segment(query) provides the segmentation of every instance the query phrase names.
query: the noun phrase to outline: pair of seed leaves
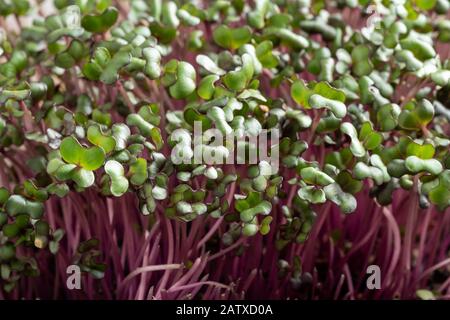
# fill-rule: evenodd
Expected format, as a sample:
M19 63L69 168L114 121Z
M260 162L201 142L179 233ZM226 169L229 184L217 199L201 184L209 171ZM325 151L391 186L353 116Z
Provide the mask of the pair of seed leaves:
M118 18L118 10L114 7L109 7L99 14L90 14L83 17L81 21L81 26L86 30L93 33L102 33L107 31L111 27L115 24Z
M214 95L215 91L214 83L219 80L221 75L223 84L230 90L235 91L240 91L246 88L255 73L255 63L261 68L259 61L256 56L248 53L243 53L241 57L242 64L235 69L230 71L227 73L216 65L216 63L207 56L203 55L199 55L196 60L198 64L202 66L204 69L213 74L207 76L202 79L197 90L198 94L202 99L207 100L211 99ZM254 55L254 48L252 45L253 51Z
M106 173L110 179L110 191L112 195L118 197L124 194L128 189L130 180L131 184L139 186L144 184L148 177L147 164L147 160L143 158L137 158L134 162L130 164L129 172L126 177L125 172L123 165L119 162L115 160L108 160L104 167ZM131 176L128 181L127 176Z
M118 13L117 9L113 7L109 7L100 14L96 15L92 14L84 16L81 20L81 26L86 30L90 32L98 33L102 33L106 31L116 22L118 17ZM54 49L58 51L55 59L55 64L59 67L67 69L73 67L75 64L77 62L84 58L88 52L84 44L80 41L74 39L66 50L62 52L58 52L61 51L55 47Z
M240 220L245 223L250 223L258 214L267 215L271 212L272 204L268 201L263 199L262 193L253 191L250 191L247 195L241 198L236 199L235 204L235 208L240 214Z
M103 47L97 47L91 60L83 66L82 71L84 76L90 80L99 80L107 84L113 84L118 80L119 76L119 72L121 68L127 65L131 62L132 58L131 53L126 50L121 50L117 52L112 56L110 52L107 48Z
M165 212L166 216L171 217L175 217L183 221L191 221L200 215L205 214L211 207L203 202L205 202L206 193L204 189L194 190L188 184L181 184L174 188L170 196L170 207L167 208ZM152 194L162 199L167 197L167 191L162 192L161 188L155 190L154 187Z
M258 220L256 216L255 216L252 221L251 221L247 223L243 223L242 232L243 235L248 237L253 236L259 231L261 235L265 235L269 233L270 231L270 223L271 223L273 219L271 216L267 216L262 219L261 223L258 223Z
M196 87L196 72L192 65L187 62L171 59L164 67L164 75L161 80L162 84L167 87L169 87L169 92L172 97L176 99L182 99L187 97L195 91Z
M222 77L222 82L229 90L236 91L244 90L248 85L252 79L254 74L258 74L262 72L263 67L269 68L277 65L278 61L272 54L272 50L273 44L269 41L263 41L255 47L253 45L247 44L241 46L239 51L240 55L241 65L228 72L219 67L217 63L208 56L204 55L198 55L196 61L204 70L210 74L205 76L200 82L197 91L198 95L205 100L209 100L215 96L217 92L214 84ZM266 100L261 95L260 100Z
M87 15L82 18L81 17L80 7L76 5L70 5L63 10L60 15L54 15L47 18L45 22L47 28L50 32L47 37L48 43L54 43L63 36L78 37L83 34L84 30L95 33L102 33L106 31L117 21L118 15L118 10L113 7L109 7L99 14L91 14Z
M413 101L408 102L403 108L398 118L398 122L400 126L404 129L409 130L415 130L415 131L423 129L434 117L434 107L432 103L425 99L423 99L417 102Z
M348 176L341 176L334 179L326 173L314 167L306 167L300 170L300 175L302 179L302 187L298 190L297 194L299 198L314 204L323 203L328 199L338 205L344 213L352 213L356 208L357 204L356 200L351 193L344 192L339 183L346 185L352 184Z
M99 168L104 164L106 153L113 151L116 145L116 140L112 137L103 135L99 126L93 125L88 128L87 136L89 141L95 145L91 147L83 147L76 138L72 136L67 137L62 140L60 147L60 153L62 158L67 164L56 158L50 161L48 167L49 173L55 173L60 180L65 180L71 178L81 187L87 187L93 184L94 178L93 171Z
M133 113L127 116L126 121L128 125L137 127L142 136L151 139L154 145L157 150L161 149L164 143L161 135L161 131L158 126L160 122L159 108L158 104L154 103L150 103L141 106L137 113Z
M48 196L45 190L40 189L36 187L33 183L27 180L24 184L22 191L27 197L23 196L25 195L15 194L11 195L9 191L5 187L0 188L0 208L4 205L6 211L9 215L13 217L24 214L34 219L38 219L41 218L44 212L44 207L42 202L46 200ZM6 216L2 216L0 219L0 226L2 223L6 223Z
M326 82L311 82L306 85L303 80L296 80L291 87L291 95L295 102L307 109L313 108L314 109L320 109L324 108L330 111L335 117L340 119L344 118L347 113L347 109L344 103L346 98L344 91L334 88Z
M84 188L91 186L94 182L95 178L93 171L99 168L104 164L105 158L105 150L99 146L83 147L76 138L69 136L62 141L60 147L60 152L61 156L64 161L58 158L54 158L50 160L47 166L47 172L55 176L57 179L62 181L70 179L74 180L79 187Z
M103 165L107 154L115 150L116 146L124 147L123 143L120 139L118 144L116 138L109 136L103 134L99 126L93 125L88 128L87 137L90 142L95 145L91 147L84 147L79 143L77 139L71 136L66 138L61 142L60 149L61 157L67 164L56 158L50 161L48 167L49 173L54 173L59 179L64 180L70 178L76 182L79 187L86 188L93 184L95 178L93 172ZM128 180L125 176L122 164L115 160L108 160L105 165L105 171L111 179L111 193L115 196L120 196L128 190ZM147 167L147 161L142 158L137 158L130 166L130 182L135 185L140 185L144 183L148 176Z
M225 25L219 25L213 32L213 38L216 43L220 46L226 49L235 50L245 44L249 42L252 36L252 32L249 27L231 28Z
M44 207L42 202L38 201L30 200L21 195L15 195L10 195L5 202L5 209L8 214L13 217L18 215L25 214L34 219L38 219L41 218L44 212ZM2 189L2 193L6 193L3 191L7 189Z
M379 133L373 130L372 126L370 122L364 122L360 130L359 135L351 122L345 122L340 124L340 131L350 137L351 142L350 145L350 150L354 156L358 157L362 157L366 154L366 150L374 150L381 144L383 140L383 136Z

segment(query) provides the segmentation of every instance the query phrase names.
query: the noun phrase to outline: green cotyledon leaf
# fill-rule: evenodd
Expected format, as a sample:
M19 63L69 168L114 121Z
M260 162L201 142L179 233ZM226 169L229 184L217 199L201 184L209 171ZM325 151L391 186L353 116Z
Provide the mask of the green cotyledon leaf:
M71 136L66 138L61 142L60 149L61 155L64 160L69 163L77 165L87 170L95 170L102 166L105 160L105 151L101 148L97 146L94 146L90 148L86 148L81 145L76 138Z
M124 169L122 165L118 162L114 160L109 160L105 165L105 171L111 179L110 190L113 195L118 197L124 194L128 189L129 183L124 174Z
M91 143L100 147L106 152L104 153L108 153L115 149L116 144L116 140L112 137L104 134L103 133L98 125L93 125L88 128L87 133L87 138Z
M249 42L251 38L251 29L248 27L234 28L230 28L225 25L221 25L213 31L213 38L216 43L220 46L227 49L237 49L241 46Z
M302 80L296 80L291 87L291 95L295 102L307 109L312 108L327 108L338 118L342 118L347 114L347 109L344 103L346 98L344 92L341 90L334 88L325 82L316 83L312 85L308 85Z
M99 15L87 15L82 18L81 23L83 28L90 32L98 33L102 33L108 30L112 26L114 25L117 20L119 14L117 9L113 7L109 7Z

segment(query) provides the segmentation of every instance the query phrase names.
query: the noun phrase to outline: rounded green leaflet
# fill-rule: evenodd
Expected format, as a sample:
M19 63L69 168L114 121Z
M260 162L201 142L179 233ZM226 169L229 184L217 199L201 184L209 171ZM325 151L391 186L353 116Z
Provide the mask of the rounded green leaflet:
M208 179L212 179L213 180L217 179L219 175L217 169L213 167L209 167L205 170L204 174Z
M291 95L296 102L306 108L317 108L315 109L325 108L329 109L337 118L344 118L347 112L347 109L344 103L346 97L343 91L333 88L326 82L321 82L317 83L311 88L307 87L303 80L297 80L291 87Z
M150 137L151 135L151 131L154 127L153 125L146 121L145 120L140 114L136 114L134 113L129 115L128 116L126 120L126 121L128 125L135 126L139 129L140 133L146 137Z
M364 146L361 143L358 138L357 132L355 128L352 123L347 122L345 122L341 124L340 128L341 132L349 136L351 140L350 147L350 151L357 157L363 157L366 153Z
M4 89L0 91L0 102L3 103L10 99L18 101L24 100L28 98L31 94L31 91L27 89L15 90L10 90Z
M307 186L300 188L297 192L297 196L298 194L299 198L307 201L314 204L319 204L324 203L326 202L326 198L325 193L322 189L319 189L314 186Z
M235 91L240 91L246 88L247 84L249 83L253 76L254 72L254 68L252 59L250 55L245 52L242 56L242 66L237 68L234 70L229 72L222 78L224 83L228 89Z
M254 28L260 29L264 27L265 23L265 17L267 13L269 10L270 5L270 1L268 0L256 0L255 2L254 0L255 6L254 10L248 13L247 18L249 24Z
M399 178L409 173L410 173L406 167L405 164L405 160L401 159L394 159L388 163L387 168L389 174L394 177Z
M273 44L270 40L265 40L260 43L256 46L255 51L257 57L261 64L266 68L273 68L277 66L278 65L278 61L277 57L273 54Z
M93 59L98 65L98 66L102 68L102 69L105 68L110 61L112 57L110 51L105 47L97 47L94 52Z
M249 44L245 44L239 49L239 53L242 54L246 53L249 54L252 59L254 72L256 74L260 74L262 71L263 67L257 56L255 47L253 45Z
M334 182L334 180L329 176L325 173L316 168L312 167L307 167L302 169L301 168L300 174L302 178L306 183L314 185L326 186Z
M420 9L425 10L429 10L433 9L436 4L437 1L435 0L414 0L414 2Z
M78 37L82 35L84 31L84 29L80 27L80 8L75 5L70 5L65 8L60 15L50 17L46 21L51 32L47 36L47 43L56 43L56 41L65 36L74 37Z
M132 55L128 52L124 51L118 51L107 64L105 68L101 72L99 79L106 84L112 84L116 82L119 77L119 72L121 68L125 66L131 62Z
M411 176L409 175L404 175L399 179L399 183L402 188L406 190L410 190L413 188L414 184L414 182Z
M363 184L361 181L354 179L349 171L343 170L338 174L335 178L336 183L342 188L343 192L349 193L351 194L355 194L361 191Z
M198 25L201 21L199 18L191 14L186 10L182 9L180 9L177 11L177 15L179 19L180 19L182 23L189 26L193 26Z
M431 74L431 78L437 85L441 86L445 86L449 84L450 80L450 70L445 70L441 69L443 70L439 70Z
M382 178L384 183L390 182L391 178L388 172L387 168L384 163L380 156L377 154L372 154L370 157L370 164L375 167L381 170L382 174Z
M251 38L251 29L248 27L235 28L233 29L225 25L221 25L213 31L213 38L216 43L220 46L226 49L230 49L234 50L245 44L249 42Z
M405 163L406 168L410 171L414 173L424 172L422 171L428 172L434 175L437 175L443 171L443 168L442 163L435 159L422 159L416 156L410 156L406 158Z
M160 64L161 60L161 55L158 49L150 47L148 48L144 48L142 52L143 55L146 62L144 69L145 74L151 79L156 79L160 77L162 72Z
M4 204L8 199L10 197L10 193L8 189L4 187L0 187L0 206Z
M269 27L264 30L265 35L272 35L278 38L283 42L288 44L290 46L295 49L304 49L308 48L310 43L309 42L307 38L288 29L284 28L273 27Z
M102 68L99 66L97 62L93 61L90 62L83 65L82 72L85 77L90 80L97 80L99 79L102 72Z
M333 183L324 187L324 191L327 199L332 201L339 206L344 213L350 213L355 210L357 206L357 202L354 196L348 193L345 193L337 183Z
M151 17L152 17L157 21L159 21L161 17L162 7L162 0L149 0L148 3L149 3L149 7L148 9Z
M215 88L214 83L219 80L220 76L212 74L214 75L209 75L203 78L200 82L197 90L197 94L203 99L205 100L209 100L214 97L213 96L215 91Z
M385 176L385 174L382 169L379 168L374 166L369 166L362 162L358 162L355 166L353 170L353 174L356 179L361 180L368 178L372 178L376 183L378 185L379 185L383 184Z
M183 215L187 215L188 214L193 213L193 209L191 204L185 201L180 201L176 203L176 208L177 212Z
M58 180L63 181L71 179L74 172L77 168L77 166L73 164L68 164L62 163L59 167L54 174L54 175Z
M383 140L383 136L379 133L373 130L372 126L370 122L365 122L360 129L359 138L366 150L372 150L376 148L381 144Z
M432 45L428 43L417 37L410 36L400 41L400 44L403 49L409 50L413 53L416 58L422 61L433 58L436 54L436 53Z
M433 204L437 205L440 210L444 210L450 206L450 170L444 170L439 176L439 181L438 185L431 189L428 195L430 200Z
M110 191L114 196L118 197L124 194L128 190L129 184L128 180L124 177L124 169L122 165L118 162L114 160L108 160L105 165L105 171L111 179Z
M173 28L177 28L180 23L180 20L178 19L177 12L178 8L176 3L172 1L164 1L163 3L161 12L163 24Z
M114 150L116 146L116 141L113 137L105 135L103 133L98 125L93 125L88 128L87 133L87 138L91 143L100 147L106 152L104 153L108 153Z
M266 216L261 222L260 229L260 233L263 235L265 235L269 233L270 231L270 223L272 222L273 218L270 216Z
M191 205L193 212L197 215L201 215L207 212L207 207L204 203L198 202L199 203L194 203Z
M333 81L333 74L335 67L335 62L333 58L328 58L324 59L320 59L320 72L318 76L318 80L330 82Z
M152 195L154 199L159 200L163 200L167 198L168 194L168 193L167 189L161 187L156 185L156 186L153 187L152 191Z
M337 118L342 118L346 116L347 110L345 104L339 101L334 100L326 98L318 94L313 94L309 99L309 104L312 108L316 109L325 108L330 110Z
M447 12L450 8L450 4L448 1L444 0L432 0L434 1L430 1L431 3L435 2L435 9L438 14L443 14L447 13Z
M434 107L431 102L425 99L421 99L416 105L412 101L404 106L402 111L399 116L398 121L400 126L405 129L412 130L420 130L424 126L425 126L433 119L434 115Z
M16 216L20 214L28 214L31 218L36 219L41 218L44 212L44 207L41 202L33 201L27 199L20 195L11 195L7 201L5 205L6 212L11 216Z
M126 148L128 138L130 137L131 133L130 129L129 128L126 124L121 123L119 124L115 124L113 125L111 130L112 132L112 136L115 140L116 141L115 150L122 150Z
M432 144L420 144L413 141L412 142L408 144L406 151L407 156L416 156L422 159L432 159L435 153L435 149Z
M272 208L272 207L271 203L265 200L264 200L257 204L253 207L246 209L241 212L240 213L240 217L241 221L245 222L249 222L253 220L253 219L256 215L261 214L265 215L269 214Z
M380 128L381 131L390 131L394 129L398 124L398 116L400 115L401 111L400 107L396 104L392 104L390 103L382 106L378 109L377 114L377 123Z
M81 23L83 28L90 32L98 33L102 33L108 30L112 26L114 25L117 20L118 16L118 10L113 7L109 7L99 15L87 15L82 18Z
M262 192L266 189L268 185L268 181L267 178L261 175L252 180L252 184L253 188L257 191Z
M412 71L416 71L423 67L423 62L416 58L412 52L408 50L401 50L397 52L396 52L395 56L398 61L402 63L405 63L406 67L407 70Z
M4 212L0 212L0 228L5 225L8 221L8 215Z
M82 147L76 138L71 136L65 138L61 143L60 148L60 152L63 159L68 163L77 165L81 167L86 170L95 170L102 166L104 162L105 158L105 153L103 149L97 146L86 148Z
M147 160L143 158L137 158L135 162L130 165L130 169L129 174L131 175L130 180L130 182L134 185L142 185L147 180L148 176L147 164Z
M297 80L292 84L291 89L291 95L295 102L304 107L305 108L312 108L309 104L309 99L310 97L313 93L306 85L303 80Z
M188 47L189 49L194 51L199 50L203 47L204 43L204 38L203 36L204 34L202 30L195 30L190 33L188 41Z
M69 186L65 183L51 183L47 188L48 193L56 195L61 198L65 197L70 191Z
M394 88L390 85L389 80L382 76L383 75L379 72L374 70L369 74L369 78L374 82L375 87L379 89L380 93L385 97L389 97L388 98L392 96L394 92Z
M10 223L12 224L5 225L2 229L3 235L9 238L13 238L17 236L19 234L20 230L16 223Z
M196 121L198 121L202 122L202 129L209 129L211 126L211 122L209 118L205 115L201 113L199 113L196 109L192 108L186 108L183 113L183 117L186 122L190 125L193 126Z
M9 58L9 63L14 66L15 70L17 73L23 71L26 67L28 63L28 59L27 54L25 51L21 50L14 50L10 59Z
M16 249L14 245L14 244L8 242L6 243L1 245L0 248L0 261L8 261L12 259L16 254Z
M169 91L171 96L176 99L181 99L185 98L195 91L196 85L196 74L195 70L192 65L187 62L182 61L178 62L176 74L176 80L174 84L170 86Z
M215 106L208 110L207 114L208 118L210 118L218 129L225 135L231 134L233 131L232 127L227 123L223 109Z
M245 223L242 229L242 233L243 235L248 237L256 235L259 230L259 229L258 225L251 223Z
M373 69L373 65L371 61L369 56L370 52L369 47L365 45L358 45L352 50L351 55L353 61L353 65L352 67L355 74L360 77L371 73Z
M71 172L71 179L81 188L85 188L89 187L93 185L95 181L95 177L93 172L89 170L87 170L83 168L77 168Z
M226 72L217 65L212 59L205 55L199 54L196 58L196 62L206 70L211 73L220 76L225 74Z

